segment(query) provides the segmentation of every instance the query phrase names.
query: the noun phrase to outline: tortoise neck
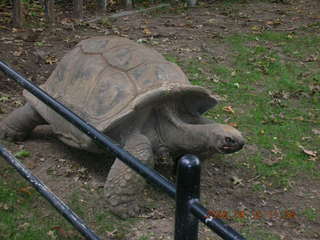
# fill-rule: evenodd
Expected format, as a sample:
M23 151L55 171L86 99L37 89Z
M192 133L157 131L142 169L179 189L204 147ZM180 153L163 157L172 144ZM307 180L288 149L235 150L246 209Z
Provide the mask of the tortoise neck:
M182 154L190 153L192 154L196 154L204 150L204 148L208 142L208 133L206 132L208 129L208 122L193 124L186 122L180 117L176 107L174 106L167 106L163 108L164 112L159 120L159 133L160 141L169 149L173 152L179 152Z

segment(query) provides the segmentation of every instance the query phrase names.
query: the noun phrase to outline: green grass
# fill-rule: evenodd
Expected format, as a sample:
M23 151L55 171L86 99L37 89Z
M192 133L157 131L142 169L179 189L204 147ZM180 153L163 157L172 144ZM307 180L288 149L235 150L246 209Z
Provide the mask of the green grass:
M271 180L275 185L288 187L291 180L299 174L305 174L312 177L320 177L320 172L316 168L316 161L311 161L298 145L302 145L306 149L316 151L320 146L320 138L312 133L312 129L318 127L320 123L320 93L312 90L312 86L320 86L320 70L316 61L312 61L312 56L319 55L318 45L320 37L315 35L288 35L287 33L269 32L258 34L239 34L230 36L225 39L230 48L230 53L233 60L228 64L222 65L212 61L209 57L204 57L204 61L190 60L178 60L172 57L166 57L182 66L193 84L204 86L210 89L224 99L217 107L206 114L210 118L222 122L226 120L237 124L248 140L248 144L256 144L261 151L249 157L246 165L255 170L258 174ZM232 106L236 114L227 113L223 110L224 106ZM282 157L282 159L271 164L265 162L270 158ZM275 147L281 152L277 154L271 153ZM265 150L271 154L265 155ZM211 76L215 76L212 81Z
M23 240L48 239L53 239L56 235L60 239L82 239L73 229L71 225L64 220L29 184L16 174L15 170L10 167L4 167L1 172L0 193L0 239ZM56 231L61 228L73 238L62 238ZM49 236L51 233L52 237Z
M255 230L253 232L251 227L247 229L244 229L242 233L246 239L251 240L256 240L258 235L258 239L265 240L278 240L282 239L278 236L274 234L258 228Z
M58 213L31 185L18 175L14 169L8 166L3 167L1 162L0 183L0 239L21 240L54 239L60 239L77 240L84 239L63 216ZM114 239L124 239L125 234L130 226L136 219L121 220L110 214L106 211L97 211L94 207L86 204L87 201L82 202L83 197L80 193L74 192L66 203L70 206L73 211L79 216L100 236L105 236L108 232L113 234ZM90 211L94 214L89 214Z

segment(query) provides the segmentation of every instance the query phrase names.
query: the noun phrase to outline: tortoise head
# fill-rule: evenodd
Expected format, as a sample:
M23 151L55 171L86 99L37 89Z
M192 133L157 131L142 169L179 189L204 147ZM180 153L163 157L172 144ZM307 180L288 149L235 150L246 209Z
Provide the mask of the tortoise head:
M245 141L241 133L236 129L228 125L215 123L213 123L202 127L204 127L203 134L207 132L208 143L207 144L209 152L216 152L225 154L237 152L237 151L241 150L245 143Z
M171 129L166 129L169 131L163 132L162 136L166 136L165 141L164 142L168 144L168 148L174 147L173 150L176 149L176 151L182 154L191 153L189 154L194 154L202 158L209 158L212 154L217 153L227 154L236 152L242 149L244 145L245 141L240 132L236 129L228 125L211 122L212 123L207 122L203 124L182 124L181 122L179 126L175 125L175 128Z

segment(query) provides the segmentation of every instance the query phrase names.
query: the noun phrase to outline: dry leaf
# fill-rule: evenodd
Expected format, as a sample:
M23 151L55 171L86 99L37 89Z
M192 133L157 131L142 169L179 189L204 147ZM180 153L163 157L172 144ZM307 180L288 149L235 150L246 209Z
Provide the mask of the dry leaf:
M235 112L232 107L233 106L227 106L223 108L223 110L229 113L230 113L234 114Z
M51 230L47 232L47 235L52 239L57 239L57 237L54 231Z
M152 33L148 28L144 28L143 33L148 36L152 35Z
M233 122L229 122L231 123L228 123L228 125L234 127L234 128L238 127L238 124Z
M257 31L261 30L260 26L255 26L257 25L251 27L252 32L253 31Z
M57 62L59 60L54 56L52 56L48 55L45 61L46 63L51 65Z
M273 145L273 149L270 151L273 152L275 154L282 154L281 149L279 149L274 143Z
M243 184L243 180L240 178L236 176L232 176L231 179L234 185L242 185Z
M307 155L311 157L315 157L314 158L317 156L317 152L315 151L305 149L302 145L298 145L299 148Z
M68 238L69 237L68 234L62 227L59 226L55 226L51 228L53 229L51 230L55 230L58 234L64 238Z
M320 129L312 129L312 133L316 135L320 135Z
M18 57L22 55L23 51L22 47L21 49L20 47L18 50L13 52L13 55Z
M30 187L23 187L19 189L20 192L25 193L29 195L33 195L32 194L30 190L33 188L29 186Z
M9 206L8 205L4 203L0 203L0 209L7 210L9 210Z

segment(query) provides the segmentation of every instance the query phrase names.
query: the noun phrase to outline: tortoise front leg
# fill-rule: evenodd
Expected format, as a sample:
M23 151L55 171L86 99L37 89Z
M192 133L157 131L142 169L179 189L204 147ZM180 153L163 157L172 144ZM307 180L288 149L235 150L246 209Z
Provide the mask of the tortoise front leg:
M143 204L143 191L146 183L143 178L128 167L118 159L116 159L109 172L105 186L105 194L107 198L107 203L109 204L109 208L112 212L120 217L124 218L137 215L140 209L140 205ZM125 149L136 157L140 160L145 164L151 167L154 167L153 154L151 144L148 138L143 135L139 134L134 134L128 140L125 145Z
M31 105L28 103L23 106L17 109L7 116L5 119L0 122L0 139L15 140L24 140L37 125L46 124L46 122Z

